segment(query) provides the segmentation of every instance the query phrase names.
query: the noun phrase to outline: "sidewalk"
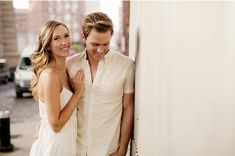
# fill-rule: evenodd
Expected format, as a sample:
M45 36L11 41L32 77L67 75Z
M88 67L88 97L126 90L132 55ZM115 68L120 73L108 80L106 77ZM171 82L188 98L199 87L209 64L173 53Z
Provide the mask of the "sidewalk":
M36 118L34 116L32 120L32 118L20 123L11 123L10 127L11 133L11 142L14 146L14 150L11 152L0 152L0 155L3 156L28 156L29 154L30 148L33 142L34 133L36 125L39 120L39 119Z
M14 146L14 150L11 152L0 152L0 156L27 156L29 155L29 151L33 142L33 138L37 122L39 121L39 117L38 104L32 97L31 94L29 94L25 93L23 98L16 98L15 93L14 83L12 82L7 83L9 84L4 85L0 85L0 110L4 111L7 110L10 112L10 128L11 142Z

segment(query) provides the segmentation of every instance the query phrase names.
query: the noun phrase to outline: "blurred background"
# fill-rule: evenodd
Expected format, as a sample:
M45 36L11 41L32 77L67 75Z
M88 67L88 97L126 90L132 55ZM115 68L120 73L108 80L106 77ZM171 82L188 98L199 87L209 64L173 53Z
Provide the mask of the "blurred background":
M1 5L0 12L1 16L0 21L1 34L0 47L0 56L6 58L10 67L16 66L17 61L18 57L21 53L25 47L36 44L37 34L42 24L51 19L60 21L66 23L70 29L72 36L72 40L74 45L74 49L79 52L84 47L80 44L82 43L80 36L81 30L81 21L84 16L89 13L96 11L101 11L106 13L112 18L114 25L114 34L112 42L112 47L126 53L128 40L128 33L126 33L129 23L129 2L127 1L114 0L110 1L107 0L99 1L38 1L18 0L12 1L0 1Z

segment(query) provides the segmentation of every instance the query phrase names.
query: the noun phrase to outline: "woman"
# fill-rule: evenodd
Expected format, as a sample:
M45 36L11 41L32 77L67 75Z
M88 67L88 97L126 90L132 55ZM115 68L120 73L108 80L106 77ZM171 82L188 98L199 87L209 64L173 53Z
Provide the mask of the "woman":
M84 74L83 70L79 70L70 82L65 66L65 58L70 55L71 40L68 28L62 23L55 21L48 21L41 29L38 38L38 47L31 57L34 74L32 82L32 93L34 97L39 103L39 107L41 122L38 139L33 144L30 152L30 156L76 156L76 150L77 124L77 118L75 109L79 100L83 93L84 87Z

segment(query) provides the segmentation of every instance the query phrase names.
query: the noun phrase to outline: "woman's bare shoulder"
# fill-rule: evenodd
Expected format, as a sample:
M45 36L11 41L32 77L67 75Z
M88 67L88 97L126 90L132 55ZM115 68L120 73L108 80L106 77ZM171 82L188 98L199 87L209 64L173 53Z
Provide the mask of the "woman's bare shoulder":
M60 78L58 72L57 73L56 69L52 68L45 68L42 72L41 71L40 78L43 82L44 83L56 83L60 82Z

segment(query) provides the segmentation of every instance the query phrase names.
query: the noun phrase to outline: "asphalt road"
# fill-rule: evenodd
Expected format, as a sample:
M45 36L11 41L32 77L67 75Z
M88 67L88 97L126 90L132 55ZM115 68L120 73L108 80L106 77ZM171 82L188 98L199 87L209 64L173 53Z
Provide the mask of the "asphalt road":
M28 156L30 148L33 142L33 136L35 131L35 127L37 123L39 120L38 105L36 101L32 98L31 94L28 93L23 95L25 97L21 98L16 98L15 94L14 85L12 82L5 85L4 84L0 84L0 110L6 111L5 110L11 111L10 112L10 126L11 142L14 146L14 150L11 152L0 152L0 156Z

